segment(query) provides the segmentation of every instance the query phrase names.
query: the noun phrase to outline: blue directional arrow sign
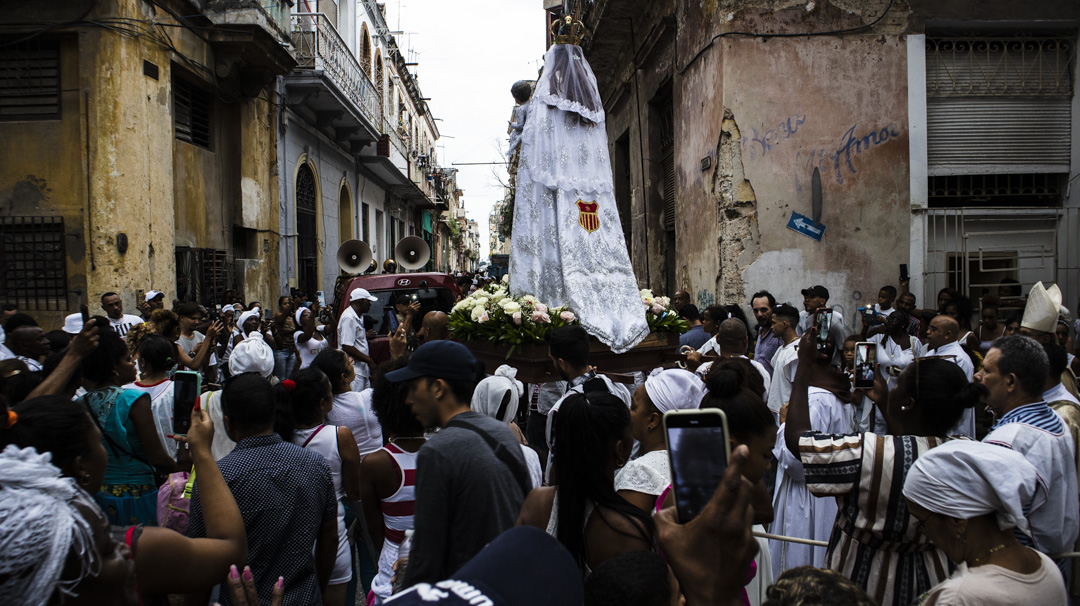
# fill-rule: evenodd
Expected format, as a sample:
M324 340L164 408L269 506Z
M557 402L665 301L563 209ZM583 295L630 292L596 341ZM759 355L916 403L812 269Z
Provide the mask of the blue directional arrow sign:
M816 241L821 241L823 237L826 227L824 224L817 224L810 218L793 211L787 226L790 229L800 234L815 240Z

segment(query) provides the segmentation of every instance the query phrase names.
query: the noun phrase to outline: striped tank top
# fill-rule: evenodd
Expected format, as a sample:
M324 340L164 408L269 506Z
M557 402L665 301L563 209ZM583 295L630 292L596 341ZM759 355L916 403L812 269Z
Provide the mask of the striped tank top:
M385 534L386 540L398 544L405 539L405 531L413 529L415 502L415 482L417 453L406 452L390 442L383 449L390 454L399 472L400 482L398 490L391 496L381 500L381 508L384 516Z

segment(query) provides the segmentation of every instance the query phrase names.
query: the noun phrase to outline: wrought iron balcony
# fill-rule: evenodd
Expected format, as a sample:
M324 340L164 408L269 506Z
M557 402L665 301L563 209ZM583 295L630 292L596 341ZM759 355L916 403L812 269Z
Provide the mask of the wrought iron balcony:
M330 21L321 13L297 13L292 16L292 38L298 70L321 70L356 108L375 130L381 128L383 122L380 96L361 67L359 62Z

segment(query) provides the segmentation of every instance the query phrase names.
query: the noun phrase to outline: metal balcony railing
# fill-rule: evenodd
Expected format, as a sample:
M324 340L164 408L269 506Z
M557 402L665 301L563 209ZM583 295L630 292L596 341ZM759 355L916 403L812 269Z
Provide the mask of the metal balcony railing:
M362 69L356 57L324 14L320 13L293 13L292 18L292 39L295 49L298 70L322 70L357 108L373 127L379 128L383 122L379 95L374 86Z

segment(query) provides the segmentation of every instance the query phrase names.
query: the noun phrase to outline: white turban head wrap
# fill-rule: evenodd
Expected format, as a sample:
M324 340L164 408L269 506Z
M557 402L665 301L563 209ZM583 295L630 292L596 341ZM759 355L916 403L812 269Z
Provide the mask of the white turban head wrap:
M903 489L904 497L931 512L959 519L970 519L996 511L999 528L1004 530L1015 527L1030 535L1030 528L1024 512L1025 506L1029 511L1045 502L1047 496L1037 481L1037 470L1020 454L1008 448L966 440L953 440L931 450L917 459L908 472Z
M240 315L237 321L237 326L246 338L249 334L245 332L243 327L245 322L252 317L261 317L261 310L258 308L254 308L245 312Z
M1039 281L1034 285L1029 293L1021 323L1022 327L1046 333L1052 333L1056 331L1056 326L1061 307L1062 297L1059 287L1055 284L1047 288Z
M508 422L515 418L520 399L524 392L523 384L516 380L517 369L504 364L497 369L494 375L483 379L477 386L474 391L471 403L472 410L503 422ZM502 404L507 397L509 398L504 409Z
M305 307L299 307L295 313L295 321L298 327L300 325L302 317L305 312L310 312L311 310Z
M256 372L265 377L269 377L274 369L274 356L272 348L265 341L261 333L253 330L245 339L235 346L230 356L228 363L230 374L236 375L248 372Z
M79 488L73 479L62 477L59 469L51 465L51 453L39 454L32 448L19 449L16 445L8 445L0 454L0 546L0 595L5 603L41 606L47 605L57 590L68 596L78 595L74 590L84 578L100 574L101 560L94 539L94 529L83 512L99 510L89 496ZM60 581L68 555L76 553L81 566L75 576Z
M698 408L704 394L704 383L695 373L681 369L669 369L653 374L645 381L644 385L649 398L658 411L662 414L671 410L694 409Z

